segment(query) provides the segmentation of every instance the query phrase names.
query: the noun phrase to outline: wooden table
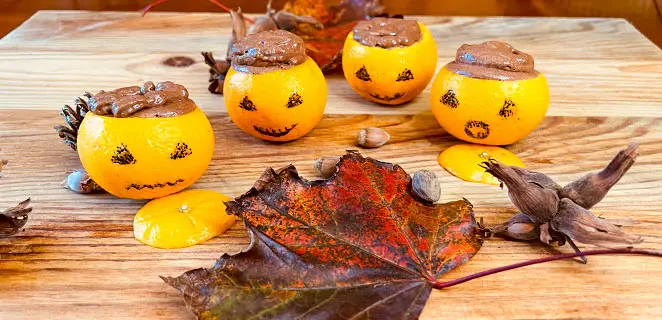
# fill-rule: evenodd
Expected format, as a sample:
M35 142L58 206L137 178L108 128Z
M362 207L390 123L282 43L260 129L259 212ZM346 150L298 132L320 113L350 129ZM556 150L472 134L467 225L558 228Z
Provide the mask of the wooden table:
M191 248L165 251L141 245L132 236L132 216L144 202L118 199L108 195L78 195L59 187L66 170L81 166L75 152L61 144L52 127L62 122L57 110L83 92L137 84L147 80L174 80L188 87L191 95L209 115L217 138L216 151L210 168L193 188L213 189L234 197L246 191L266 167L281 167L293 162L307 178L314 178L312 160L323 155L339 155L354 146L355 134L366 125L383 127L393 136L390 143L378 149L362 150L368 156L400 164L410 172L423 168L434 170L442 179L443 201L466 197L489 225L504 221L515 212L505 192L496 187L463 182L449 175L436 164L438 152L457 142L438 126L429 110L427 90L407 106L391 108L375 105L358 98L340 76L330 76L328 114L313 132L298 141L280 146L252 139L234 126L225 113L222 97L207 93L207 68L198 52L212 50L222 57L231 31L227 14L150 14L143 19L137 13L39 12L0 42L0 159L10 160L0 181L0 208L9 207L29 196L34 200L34 211L24 232L14 237L0 239L0 318L7 319L182 319L191 317L177 291L164 284L157 275L177 275L192 268L208 267L224 252L239 252L248 242L240 223L216 239ZM662 250L662 79L662 52L622 19L560 19L420 17L436 38L439 49L439 65L451 60L458 45L499 38L535 56L537 68L548 75L552 101L548 118L532 135L509 147L532 169L547 173L564 184L589 171L599 169L632 139L641 142L640 156L634 167L594 210L597 214L621 220L628 231L646 238L641 247ZM464 318L526 319L531 318L662 318L662 259L635 257L590 257L588 265L563 261L529 267L473 281L447 290L433 291L421 319ZM551 254L557 251L541 245L490 239L471 261L443 277L450 279L494 267ZM170 56L190 56L196 62L187 68L172 68L161 63Z

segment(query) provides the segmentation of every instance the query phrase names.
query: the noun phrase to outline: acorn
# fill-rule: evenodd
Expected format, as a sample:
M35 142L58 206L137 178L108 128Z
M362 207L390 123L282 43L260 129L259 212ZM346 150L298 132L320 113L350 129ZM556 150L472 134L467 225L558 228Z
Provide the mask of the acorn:
M317 171L320 176L326 179L330 177L335 173L337 168L336 165L340 160L340 156L324 156L315 160L313 166Z
M384 130L380 128L372 127L366 127L359 132L357 137L357 141L358 145L367 148L376 148L382 146L390 140L390 135Z

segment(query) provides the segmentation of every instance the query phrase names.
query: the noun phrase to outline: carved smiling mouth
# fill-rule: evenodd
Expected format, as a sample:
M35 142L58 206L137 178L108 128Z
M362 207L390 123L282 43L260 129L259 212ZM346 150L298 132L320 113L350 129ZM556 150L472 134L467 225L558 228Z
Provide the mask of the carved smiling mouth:
M404 96L404 94L402 93L397 93L392 96L387 96L389 95L382 96L378 94L374 93L371 93L370 96L378 100L383 101L392 101L400 98Z
M173 182L169 182L152 184L132 184L127 187L126 186L126 190L137 189L135 190L150 189L157 189L166 187L170 187L178 185L180 183L184 182L184 180L182 179L178 179Z
M286 127L283 129L276 129L264 128L257 126L253 126L256 131L261 134L273 137L281 137L286 135L294 129L297 125L298 124L293 124L290 128Z

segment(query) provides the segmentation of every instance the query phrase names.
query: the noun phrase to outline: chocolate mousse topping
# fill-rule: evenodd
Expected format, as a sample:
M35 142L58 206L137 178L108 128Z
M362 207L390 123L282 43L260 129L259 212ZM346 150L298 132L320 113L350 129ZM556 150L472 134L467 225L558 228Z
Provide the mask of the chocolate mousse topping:
M401 47L406 47L418 42L421 37L421 31L417 22L413 20L408 20L393 18L372 18L374 19L361 21L353 28L353 39L358 42L366 46L386 48Z
M272 31L264 31L248 35L242 39L234 43L231 48L230 57L232 64L232 68L238 71L252 73L262 73L282 69L287 69L293 66L302 64L307 58L303 39L290 32L282 30L276 30Z
M91 111L98 115L120 118L130 117L157 118L172 117L187 113L195 110L196 106L194 102L188 98L188 91L184 86L168 81L159 83L155 85L150 80L141 86L133 86L121 88L107 92L103 90L91 97L88 103Z
M475 45L471 45L463 44L457 51L455 61L448 63L446 66L449 70L459 74L474 78L497 80L520 80L534 78L539 74L534 69L534 60L532 56L516 49L506 43L497 41L489 41Z

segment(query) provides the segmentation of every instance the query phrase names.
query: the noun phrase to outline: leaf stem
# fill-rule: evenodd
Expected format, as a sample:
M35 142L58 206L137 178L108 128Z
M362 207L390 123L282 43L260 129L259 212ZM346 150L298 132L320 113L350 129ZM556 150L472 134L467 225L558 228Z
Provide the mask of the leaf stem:
M621 248L616 249L599 249L580 252L562 254L544 257L525 261L505 266L494 268L449 281L437 281L433 284L433 288L440 289L451 287L465 282L486 276L527 266L559 260L585 256L597 255L626 254L651 256L662 257L662 252L643 249Z

